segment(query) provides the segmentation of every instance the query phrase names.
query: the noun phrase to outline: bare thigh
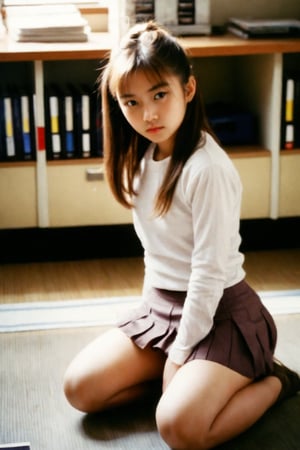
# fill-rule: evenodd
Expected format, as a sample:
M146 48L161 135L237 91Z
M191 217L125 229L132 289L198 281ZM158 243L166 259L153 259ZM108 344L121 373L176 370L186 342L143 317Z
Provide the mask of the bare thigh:
M227 405L237 393L251 383L251 380L228 368L214 362L203 360L194 360L187 363L179 369L166 389L158 405L157 412L157 420L158 426L162 435L168 438L170 433L172 434L175 429L177 434L181 432L194 442L200 442L211 433L212 427L220 413L225 410ZM192 445L187 448L194 448ZM202 448L200 444L198 448Z
M165 361L165 357L162 352L153 350L149 348L141 349L134 344L120 329L114 328L102 334L85 347L73 360L66 371L64 384L66 396L73 406L83 411L91 412L129 400L140 392L140 386L147 382L161 377Z

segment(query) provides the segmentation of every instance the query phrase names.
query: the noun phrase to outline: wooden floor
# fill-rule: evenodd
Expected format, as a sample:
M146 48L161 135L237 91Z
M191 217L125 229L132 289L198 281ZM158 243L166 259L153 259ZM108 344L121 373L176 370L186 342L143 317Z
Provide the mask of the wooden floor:
M123 259L101 259L74 261L0 265L0 303L7 303L62 300L92 298L107 296L134 295L140 295L143 279L143 258L125 258ZM257 290L275 290L300 289L300 249L251 252L246 253L245 267L248 282Z

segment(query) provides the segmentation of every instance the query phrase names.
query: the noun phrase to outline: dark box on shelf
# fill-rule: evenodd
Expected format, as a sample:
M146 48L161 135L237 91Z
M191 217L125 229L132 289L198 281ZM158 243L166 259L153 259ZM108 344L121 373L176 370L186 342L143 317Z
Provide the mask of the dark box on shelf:
M253 114L247 111L244 111L224 105L211 105L207 107L209 121L213 130L220 141L224 145L252 145L257 143L257 127L255 118Z

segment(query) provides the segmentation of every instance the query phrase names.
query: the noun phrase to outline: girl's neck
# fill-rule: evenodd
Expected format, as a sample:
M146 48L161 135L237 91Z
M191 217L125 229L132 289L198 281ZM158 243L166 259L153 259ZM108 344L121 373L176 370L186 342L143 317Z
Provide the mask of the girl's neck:
M160 149L159 146L156 146L153 153L153 158L155 161L159 161L164 159L170 156L172 152L170 150L166 151Z

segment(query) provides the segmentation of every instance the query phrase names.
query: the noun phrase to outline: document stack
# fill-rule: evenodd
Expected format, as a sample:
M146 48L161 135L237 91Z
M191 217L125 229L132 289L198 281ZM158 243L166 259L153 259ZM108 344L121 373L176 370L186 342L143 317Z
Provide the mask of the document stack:
M83 18L79 10L75 5L71 4L67 5L12 6L6 8L6 24L8 32L13 39L19 42L84 42L88 40L90 29L87 20Z

